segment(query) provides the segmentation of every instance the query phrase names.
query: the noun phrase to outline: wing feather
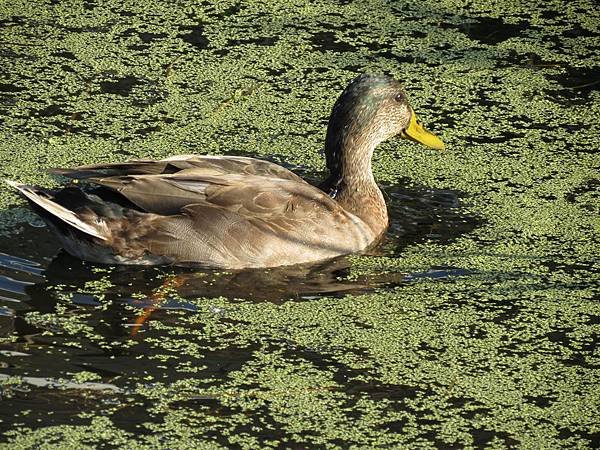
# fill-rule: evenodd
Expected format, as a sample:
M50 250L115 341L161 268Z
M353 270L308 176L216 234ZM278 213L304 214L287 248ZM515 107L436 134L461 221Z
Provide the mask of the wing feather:
M267 267L325 259L363 249L374 239L373 233L363 221L343 209L335 200L286 169L270 162L241 157L212 157L185 155L159 161L141 160L126 163L86 166L55 172L74 178L80 178L118 193L143 211L131 211L131 218L115 219L111 247L117 257L141 260L146 255L152 255L160 260L229 268Z
M116 176L174 174L187 169L196 169L208 175L244 174L294 180L302 180L299 176L279 165L271 162L248 157L230 156L182 155L179 155L161 160L135 160L123 163L113 163L81 166L74 168L63 168L53 169L52 173L75 179L81 179L100 178Z

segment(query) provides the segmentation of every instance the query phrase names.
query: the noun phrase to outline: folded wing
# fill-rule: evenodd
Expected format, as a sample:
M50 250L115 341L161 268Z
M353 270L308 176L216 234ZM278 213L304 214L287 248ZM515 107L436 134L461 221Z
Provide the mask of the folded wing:
M105 239L120 263L129 261L136 263L150 255L179 264L203 264L208 266L236 268L273 266L318 260L361 250L374 238L370 229L359 219L346 211L327 195L288 170L269 162L239 157L217 157L185 156L159 161L142 161L81 167L55 172L75 179L83 179L117 193L136 206L137 210L129 210L120 217L97 216L92 220L105 222L110 234ZM99 211L98 206L85 209Z

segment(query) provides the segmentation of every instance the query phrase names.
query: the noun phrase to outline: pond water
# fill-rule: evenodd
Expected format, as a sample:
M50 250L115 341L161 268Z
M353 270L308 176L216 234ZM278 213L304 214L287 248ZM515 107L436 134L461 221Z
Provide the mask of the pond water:
M529 2L523 5L468 1L389 2L384 0L239 2L221 1L127 4L116 2L18 1L0 4L0 177L47 186L58 184L45 169L145 157L160 158L179 153L232 154L265 158L284 165L314 183L324 176L322 145L330 107L347 82L361 72L387 73L401 79L421 120L447 143L446 152L433 152L406 141L392 140L378 147L372 166L389 205L391 224L385 240L370 252L311 265L247 271L115 267L84 263L64 253L50 233L8 186L0 187L0 447L249 448L594 448L600 444L598 338L600 327L598 298L600 97L600 14L593 2Z

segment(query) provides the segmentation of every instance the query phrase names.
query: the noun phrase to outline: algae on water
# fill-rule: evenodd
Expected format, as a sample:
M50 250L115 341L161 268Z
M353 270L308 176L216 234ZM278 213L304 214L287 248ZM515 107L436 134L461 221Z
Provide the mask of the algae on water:
M12 448L111 446L150 448L594 448L599 439L598 338L599 125L599 75L600 15L594 2L386 1L382 0L326 1L115 2L111 1L48 2L35 0L0 2L0 52L3 70L0 82L0 177L49 186L58 183L45 172L46 168L188 153L237 154L272 158L317 179L324 170L322 148L328 115L338 93L358 72L383 72L401 79L420 118L447 143L447 152L439 153L393 139L378 148L373 164L376 179L385 186L393 216L391 238L379 252L353 257L331 277L337 284L374 284L347 294L273 297L282 275L273 271L261 277L262 290L237 274L209 273L193 278L197 293L153 293L138 286L160 284L170 271L131 272L79 265L63 255L50 264L50 234L24 224L36 222L24 203L8 186L0 186L0 253L37 260L47 275L22 281L21 262L1 266L0 305L15 316L0 314L3 349L30 355L1 354L2 373L11 376L0 385L2 445ZM101 392L25 385L23 376L111 384L122 391ZM445 222L459 217L469 223L450 236ZM437 204L441 192L458 196L452 215L443 201ZM440 214L419 216L420 206ZM420 217L415 226L407 217Z

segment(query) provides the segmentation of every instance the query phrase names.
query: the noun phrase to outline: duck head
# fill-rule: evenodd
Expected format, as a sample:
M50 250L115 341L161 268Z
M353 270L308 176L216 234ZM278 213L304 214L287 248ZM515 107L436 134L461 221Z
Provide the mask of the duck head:
M370 162L374 148L380 143L394 136L398 136L415 141L435 149L444 149L444 143L421 125L408 101L407 96L398 81L388 76L380 75L363 74L354 79L339 96L332 110L327 132L325 150L327 161L327 166L332 173L347 178L353 172L371 172Z

